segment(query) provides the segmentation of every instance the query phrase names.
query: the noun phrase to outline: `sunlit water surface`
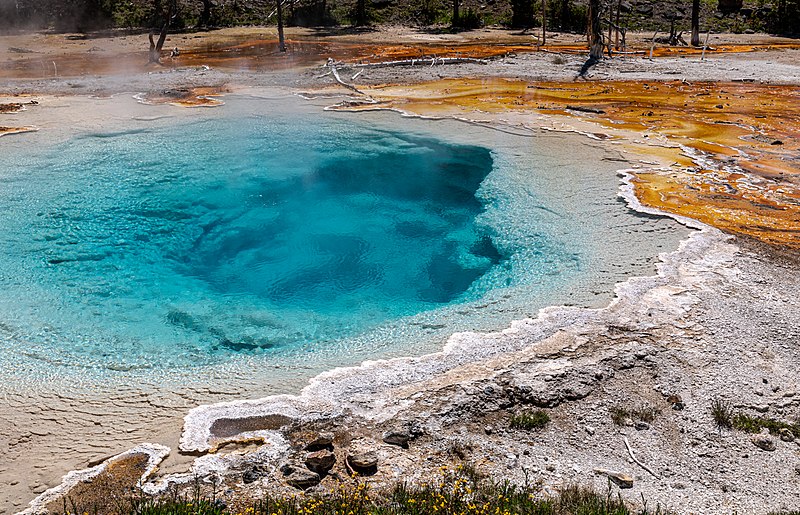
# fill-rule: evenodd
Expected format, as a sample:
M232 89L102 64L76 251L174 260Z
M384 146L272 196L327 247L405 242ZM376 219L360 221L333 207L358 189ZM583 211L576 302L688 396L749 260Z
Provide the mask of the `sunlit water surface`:
M499 329L552 303L599 305L609 300L613 283L629 275L652 272L656 252L674 247L684 233L667 220L636 215L617 199L613 163L600 163L604 151L588 147L577 157L561 136L516 136L465 124L402 119L396 114L353 115L326 113L295 98L276 100L231 97L222 109L158 120L135 119L49 143L43 134L10 143L0 166L0 333L5 371L21 363L106 374L137 370L189 369L237 362L277 367L318 369L363 359L431 351L455 331Z

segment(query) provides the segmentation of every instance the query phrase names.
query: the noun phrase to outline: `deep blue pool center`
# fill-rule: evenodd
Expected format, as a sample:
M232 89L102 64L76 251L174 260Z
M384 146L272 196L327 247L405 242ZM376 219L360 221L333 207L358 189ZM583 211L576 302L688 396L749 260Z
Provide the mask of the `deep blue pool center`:
M92 366L143 366L208 362L230 353L269 353L294 345L319 346L364 332L385 322L446 305L477 300L487 289L508 286L513 280L495 240L498 232L482 216L490 199L480 194L482 183L493 170L493 157L487 148L446 143L429 137L379 129L367 124L333 118L303 122L290 115L203 119L134 130L85 134L63 143L11 158L0 191L2 214L0 272L2 329L6 337L27 342L32 353L40 352L53 360ZM492 270L492 281L476 281Z

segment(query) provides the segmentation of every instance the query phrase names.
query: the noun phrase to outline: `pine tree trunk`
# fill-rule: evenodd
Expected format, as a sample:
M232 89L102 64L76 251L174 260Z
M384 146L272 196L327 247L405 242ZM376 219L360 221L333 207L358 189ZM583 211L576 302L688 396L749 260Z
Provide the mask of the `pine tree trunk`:
M547 13L546 11L547 7L547 0L541 0L542 4L541 3L542 19L542 39L541 44L543 47L546 43Z
M700 46L699 23L700 0L693 0L691 16L691 45L696 47Z
M171 0L168 5L167 13L157 43L154 42L154 33L152 30L149 34L149 41L150 45L149 54L149 61L152 63L160 63L160 57L162 49L168 34L169 26L177 8L176 0ZM160 5L160 1L156 3Z
M211 0L202 0L203 6L199 21L199 26L206 26L210 23L211 13Z
M285 44L284 33L283 19L282 10L282 0L276 0L277 4L277 22L278 26L279 48L279 52L286 52L286 48Z
M601 28L601 0L590 0L589 5L589 14L588 35L590 50L590 58L596 60L602 59L603 51Z
M453 28L458 26L460 21L459 6L460 0L453 0L453 9L452 24Z
M356 9L356 26L363 26L367 25L366 6L366 0L357 0Z

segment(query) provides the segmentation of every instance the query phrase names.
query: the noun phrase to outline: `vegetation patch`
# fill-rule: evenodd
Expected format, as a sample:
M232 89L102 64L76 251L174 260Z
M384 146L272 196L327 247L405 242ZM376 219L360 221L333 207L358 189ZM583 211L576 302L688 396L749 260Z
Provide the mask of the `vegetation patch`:
M794 438L800 438L800 422L789 423L768 417L752 416L742 412L734 411L730 404L719 399L716 399L712 401L711 410L712 416L717 427L721 429L734 429L749 433L758 433L765 429L767 429L771 435L791 434Z
M609 413L615 425L622 426L632 422L644 422L650 425L660 413L660 409L647 405L630 408L620 405L609 407Z
M186 496L174 495L161 499L132 498L125 508L121 507L114 511L122 515L299 515L303 514L326 515L426 515L435 514L454 515L525 514L548 515L651 515L667 513L658 506L654 512L645 506L637 508L627 505L619 495L612 495L610 489L603 493L575 485L567 486L554 496L544 496L539 484L519 486L506 482L496 482L483 479L468 467L448 468L443 466L439 480L429 484L413 485L398 483L386 491L371 490L365 483L345 485L324 494L305 496L267 497L253 502L241 503L229 499L225 501L213 494L202 495L197 487ZM106 512L83 508L79 512L76 505L64 513L85 513L93 515Z
M713 399L711 406L711 413L715 423L719 429L730 429L733 425L733 411L730 404L720 399Z
M549 415L543 410L538 410L531 412L526 412L514 414L511 418L509 424L510 428L524 430L535 430L544 428L550 421Z

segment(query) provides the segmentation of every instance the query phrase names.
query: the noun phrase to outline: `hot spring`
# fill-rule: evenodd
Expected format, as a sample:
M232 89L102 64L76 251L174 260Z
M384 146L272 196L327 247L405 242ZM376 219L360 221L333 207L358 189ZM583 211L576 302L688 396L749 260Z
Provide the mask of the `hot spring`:
M577 156L563 135L512 134L452 121L411 120L392 113L353 114L324 112L317 105L292 97L274 99L232 96L220 109L177 113L177 108L140 106L54 139L46 131L2 140L5 155L0 170L0 331L3 371L9 375L41 367L44 376L76 370L84 379L139 371L176 372L223 366L258 375L259 367L284 368L290 374L270 373L278 383L300 368L303 379L317 370L367 359L432 351L456 330L497 330L552 303L599 306L610 300L614 283L631 275L651 272L658 251L673 248L684 233L668 220L638 215L616 198L618 180L604 150L584 145Z

